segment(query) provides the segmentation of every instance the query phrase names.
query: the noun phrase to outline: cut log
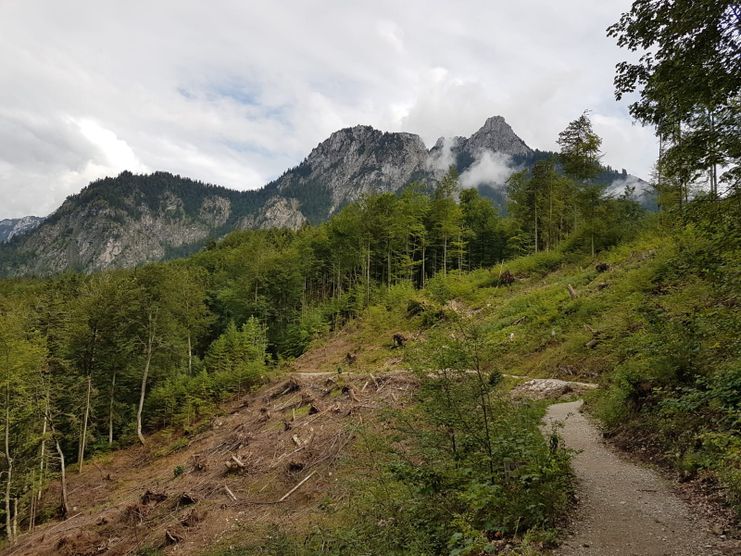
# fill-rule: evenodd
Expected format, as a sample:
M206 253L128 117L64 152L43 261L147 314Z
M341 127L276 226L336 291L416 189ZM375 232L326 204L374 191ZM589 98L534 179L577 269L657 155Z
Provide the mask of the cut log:
M141 496L140 500L142 504L158 503L162 502L167 499L167 494L163 492L159 492L148 490Z
M225 466L228 472L240 472L246 470L246 465L236 456L232 455L229 460L225 461Z
M185 492L181 494L181 495L178 501L179 505L189 505L194 504L198 502L198 498L194 495L190 493Z
M568 284L567 287L568 292L571 299L576 299L577 295L576 291L574 289L571 284Z
M347 394L350 398L351 399L356 402L359 402L359 400L355 394L355 393L352 387L348 386L344 386L342 389L342 393Z

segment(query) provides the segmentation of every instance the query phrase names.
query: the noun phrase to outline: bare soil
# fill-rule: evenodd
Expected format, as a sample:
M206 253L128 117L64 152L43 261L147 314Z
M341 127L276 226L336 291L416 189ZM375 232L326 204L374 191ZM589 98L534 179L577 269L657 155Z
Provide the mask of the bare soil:
M605 444L599 431L581 411L582 400L551 405L545 419L547 427L555 423L561 424L560 433L567 447L577 451L573 461L573 467L578 483L578 507L572 527L572 533L555 553L564 556L580 555L603 556L655 556L700 556L741 554L737 541L722 538L713 532L714 526L703 513L687 503L676 493L672 484L653 470L629 461Z
M403 406L414 388L414 377L404 374L334 376L330 373L304 374L294 373L228 405L226 414L202 424L204 430L189 437L159 433L149 438L147 445L125 449L86 463L82 473L69 473L69 499L73 509L68 520L48 522L21 536L17 545L6 549L5 555L125 555L156 547L167 554L200 554L229 543L231 538L262 534L273 523L287 523L299 527L318 518L321 502L342 489L335 472L339 460L353 442L355 427L382 408ZM58 494L52 489L45 496L49 505Z

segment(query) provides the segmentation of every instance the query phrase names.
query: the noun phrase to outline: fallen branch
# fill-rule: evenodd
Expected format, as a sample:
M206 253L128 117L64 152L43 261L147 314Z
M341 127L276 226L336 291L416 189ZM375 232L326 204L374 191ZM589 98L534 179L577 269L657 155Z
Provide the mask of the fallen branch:
M312 471L302 480L295 486L280 498L277 502L283 502L294 492L313 476L317 471Z
M236 496L234 494L225 483L223 486L223 487L227 494L232 500L236 502L238 500Z
M170 545L179 543L183 540L182 536L175 532L171 532L168 528L165 533L165 542Z
M356 402L360 401L355 394L353 388L349 386L345 386L344 388L343 386L342 392L348 395L350 399L351 399Z
M301 446L296 449L290 452L285 453L280 456L276 459L274 461L271 465L270 468L274 468L282 459L286 457L294 454L304 449L305 447L306 446Z

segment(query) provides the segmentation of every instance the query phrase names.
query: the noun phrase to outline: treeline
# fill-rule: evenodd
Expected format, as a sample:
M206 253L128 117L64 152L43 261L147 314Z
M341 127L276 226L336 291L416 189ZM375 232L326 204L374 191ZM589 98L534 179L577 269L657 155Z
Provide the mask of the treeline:
M628 198L610 199L590 180L599 156L599 141L591 132L587 116L580 118L580 133L563 142L556 172L554 160L543 160L530 172L515 174L509 184L510 203L507 218L474 190L460 190L454 169L434 188L415 183L398 194L373 195L347 207L324 224L298 230L257 230L237 232L184 260L86 276L71 273L44 280L11 280L0 282L0 330L2 467L5 532L11 541L23 527L32 527L38 519L42 491L51 477L64 476L65 465L73 463L81 470L90 455L134 442L146 442L146 431L169 425L186 429L215 410L223 398L258 385L276 360L301 354L312 339L358 315L366 306L380 300L395 286L423 288L431 276L495 265L511 257L534 251L562 248L590 251L610 246L634 229L639 206ZM62 487L61 513L68 511ZM585 136L593 148L584 148Z

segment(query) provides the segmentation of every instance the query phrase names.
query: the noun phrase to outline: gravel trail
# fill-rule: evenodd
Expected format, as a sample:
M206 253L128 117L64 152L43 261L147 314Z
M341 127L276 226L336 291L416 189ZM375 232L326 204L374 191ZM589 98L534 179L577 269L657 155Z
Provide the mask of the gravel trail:
M549 407L545 420L548 431L552 422L564 423L560 433L567 447L578 451L572 463L578 482L577 491L580 503L573 529L573 533L555 553L562 556L580 555L601 556L651 556L655 555L682 556L728 555L734 553L723 550L720 539L710 533L709 524L673 492L669 483L652 470L625 460L605 445L598 430L581 411L581 401L555 404Z

